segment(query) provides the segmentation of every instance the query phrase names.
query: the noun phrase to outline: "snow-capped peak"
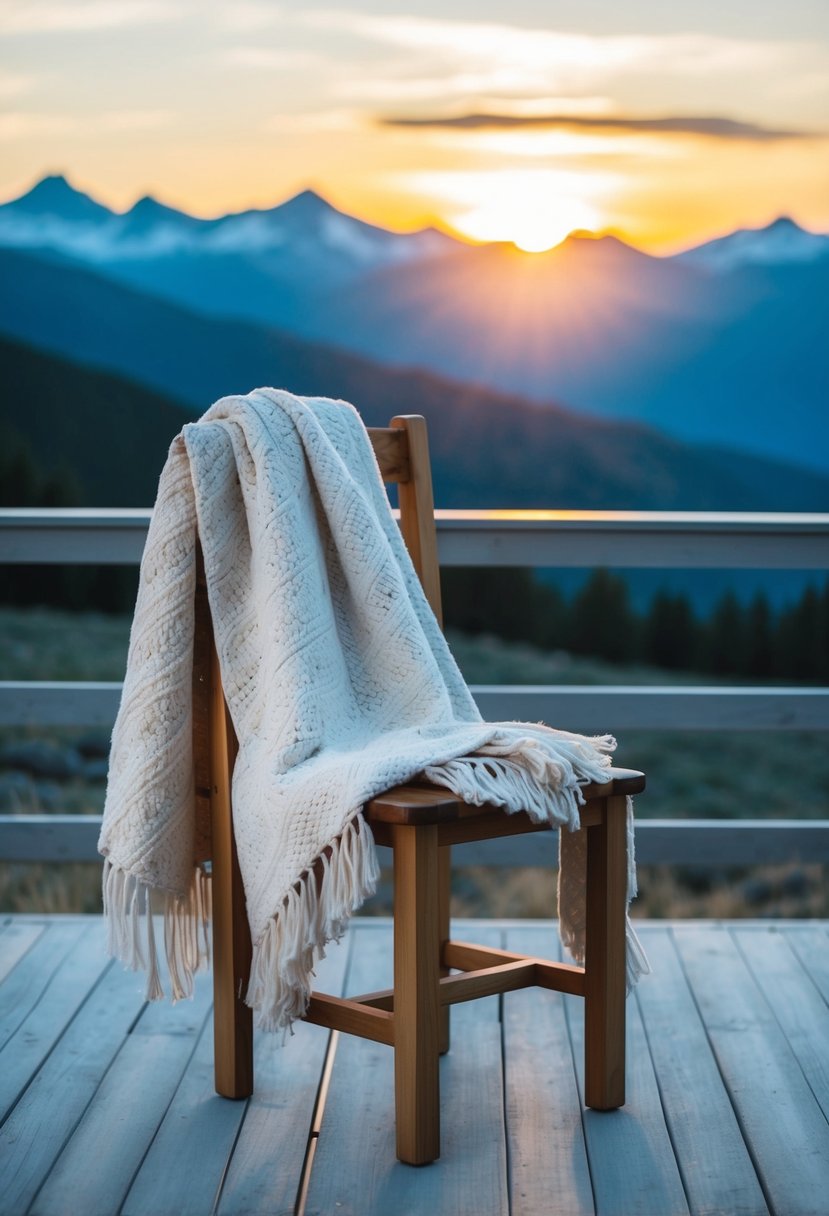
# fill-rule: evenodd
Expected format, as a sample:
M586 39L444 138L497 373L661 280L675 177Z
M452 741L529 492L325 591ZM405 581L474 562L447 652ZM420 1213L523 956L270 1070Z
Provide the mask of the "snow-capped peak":
M678 256L678 260L716 272L729 270L744 265L775 265L797 262L807 262L829 254L829 235L814 233L803 228L789 217L780 217L766 227L755 229L741 229L686 251Z

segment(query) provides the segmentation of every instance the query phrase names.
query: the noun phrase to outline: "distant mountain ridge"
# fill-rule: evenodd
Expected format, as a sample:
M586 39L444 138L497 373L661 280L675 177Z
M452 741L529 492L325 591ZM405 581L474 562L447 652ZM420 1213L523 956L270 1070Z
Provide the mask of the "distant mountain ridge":
M330 254L352 262L359 268L436 254L459 243L431 228L408 234L397 234L342 213L313 190L305 190L272 208L249 209L212 219L196 217L162 203L150 195L142 197L127 212L115 212L73 187L63 174L45 176L29 192L0 206L0 244L21 248L49 249L103 263L169 254L268 253L298 240L306 254L312 245L324 247Z
M73 186L63 173L47 174L25 193L0 205L0 243L27 248L51 248L68 254L78 247L103 260L153 253L158 244L149 237L155 227L166 226L168 240L187 248L261 250L282 245L287 238L311 232L369 262L438 255L465 247L465 243L431 228L401 235L343 213L310 188L270 208L248 209L211 219L198 218L147 195L139 198L133 206L120 214ZM778 264L811 260L829 254L829 234L812 233L783 215L762 229L740 229L672 255L678 261L719 269L747 263ZM565 243L596 240L591 232L572 232ZM140 233L148 238L145 248L131 243ZM82 226L88 231L72 233L69 226ZM91 240L91 228L97 228L97 243ZM623 244L617 237L598 238Z
M789 217L781 216L766 227L755 229L739 229L727 235L707 242L677 255L679 261L720 272L747 265L773 265L808 262L829 255L829 234L812 233L804 229Z
M725 446L829 472L829 236L807 232L785 217L763 229L736 232L673 257L653 257L613 237L576 234L545 254L521 254L511 245L470 246L432 230L409 234L391 233L344 214L309 190L276 207L203 221L146 197L121 216L92 201L57 175L0 209L0 245L92 267L107 278L210 318L250 323L397 368L417 368L544 404L561 401L582 414L647 423L684 441ZM175 362L158 335L155 359ZM152 368L133 372L156 383Z
M714 448L686 445L645 426L583 417L554 405L540 408L519 398L420 372L389 368L261 327L200 316L121 286L71 262L60 263L15 251L0 251L0 365L4 382L3 415L7 424L24 433L39 454L69 461L98 505L118 505L129 490L135 506L136 482L154 487L166 445L183 422L222 395L273 383L299 393L326 394L354 401L368 425L384 425L395 413L423 413L429 420L437 504L449 507L551 507L641 509L825 510L829 505L829 479L771 460L761 460ZM95 471L106 464L108 483Z

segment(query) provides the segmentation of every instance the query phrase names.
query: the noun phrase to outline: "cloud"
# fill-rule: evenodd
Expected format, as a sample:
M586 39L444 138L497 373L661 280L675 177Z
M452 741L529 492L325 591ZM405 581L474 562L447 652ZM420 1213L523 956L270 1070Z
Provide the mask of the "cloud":
M503 129L562 128L574 130L585 130L703 135L712 138L731 140L767 141L803 138L811 134L805 131L777 129L720 116L681 116L643 117L628 115L587 115L565 114L530 115L472 113L463 115L436 117L404 117L382 116L377 120L382 126L449 129Z
M466 21L403 15L375 15L349 10L313 10L294 18L301 25L329 32L336 31L438 59L449 72L461 65L495 75L520 70L526 79L543 75L549 88L551 72L562 80L593 78L619 72L653 70L663 73L705 76L711 72L773 66L795 46L704 34L627 35L600 35L543 28L530 28L506 23Z
M341 132L358 130L361 126L359 116L348 110L336 109L297 113L283 113L274 115L266 119L261 127L264 131L285 134L315 135L321 132L337 131Z
M81 32L121 28L178 20L182 15L180 7L166 0L57 0L4 0L0 5L0 32L7 34L24 34Z
M6 74L0 78L0 100L25 95L34 91L41 79L33 74Z
M39 114L8 112L0 115L0 140L27 139L46 136L60 136L72 134L78 127L77 121L58 113L48 114L43 112Z
M26 140L35 138L64 137L84 139L103 132L123 133L155 129L167 124L171 115L162 111L106 111L94 116L82 116L59 113L10 112L0 115L0 140Z
M455 98L469 112L501 106L496 99L509 97L603 95L615 98L620 110L707 113L753 113L768 128L823 124L818 103L823 94L809 90L807 109L780 93L780 105L771 100L794 79L829 80L829 49L825 42L766 38L705 32L603 33L555 28L554 17L533 27L511 23L509 17L494 21L429 16L403 13L371 13L354 7L315 9L305 6L286 13L285 20L294 29L302 28L336 46L342 60L352 62L352 83L341 86L339 95L366 101L374 108L405 107L421 102L448 109Z
M248 46L233 48L223 53L223 60L226 66L281 71L304 70L318 69L326 65L328 61L322 56L313 52L296 49Z
M221 3L218 7L212 6L211 14L218 28L232 32L250 32L270 28L281 23L289 17L279 5L261 0L236 0L233 4Z

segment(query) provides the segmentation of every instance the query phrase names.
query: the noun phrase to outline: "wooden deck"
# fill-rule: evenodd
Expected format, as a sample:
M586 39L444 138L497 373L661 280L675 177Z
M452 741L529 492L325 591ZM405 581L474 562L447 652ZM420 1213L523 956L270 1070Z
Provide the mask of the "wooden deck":
M829 930L826 922L651 923L641 930L654 970L629 1002L628 1105L612 1115L582 1110L580 1095L582 1016L580 1001L548 992L518 992L453 1008L453 1048L442 1064L443 1157L437 1164L414 1170L394 1158L392 1055L387 1047L302 1025L284 1047L266 1036L257 1041L257 1090L249 1102L229 1102L213 1095L209 978L202 979L193 1002L145 1005L140 979L105 959L102 924L97 918L6 917L0 925L0 1211L15 1216L188 1216L299 1212L364 1216L559 1216L598 1212L626 1216L829 1213ZM320 987L336 992L373 990L389 983L390 929L387 921L361 920L320 968ZM550 924L477 922L457 926L454 936L554 957L556 936Z

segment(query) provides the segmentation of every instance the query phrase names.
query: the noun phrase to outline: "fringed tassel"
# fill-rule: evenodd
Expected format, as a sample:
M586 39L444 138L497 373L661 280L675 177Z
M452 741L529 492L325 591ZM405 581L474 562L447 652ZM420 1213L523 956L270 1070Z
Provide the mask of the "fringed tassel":
M585 802L579 784L589 781L603 781L610 762L608 753L615 749L615 740L608 735L593 739L538 728L538 736L523 735L513 730L499 730L476 753L425 768L424 775L427 780L449 789L471 805L497 805L512 813L525 810L535 822L566 824L572 832L579 827L579 807Z
M525 811L536 821L561 825L558 898L561 942L578 963L584 964L586 928L586 832L580 832L579 808L584 802L581 783L605 780L615 742L611 736L588 738L541 727L532 736L510 728L497 731L488 744L474 754L424 769L426 779L445 787L475 806L489 804L503 807L507 812ZM628 916L626 926L628 991L651 968ZM634 841L633 800L628 797L626 809L627 854L627 908L637 893Z
M579 965L584 965L586 938L586 906L585 902L587 846L586 832L569 832L561 831L559 845L559 870L558 883L559 929L562 944ZM650 973L651 969L646 955L628 915L626 919L626 986L628 993L643 975ZM633 798L627 797L626 804L627 871L627 910L637 894L636 866L635 862Z
M642 976L651 973L651 967L640 941L628 916L626 926L626 982L628 993ZM628 796L626 800L627 860L628 869L627 880L627 905L629 910L631 903L638 893L635 855L634 816L633 798Z
M339 940L347 925L349 916L374 892L379 872L374 841L361 816L357 815L347 825L341 834L321 856L319 866L309 868L289 891L276 915L270 919L263 935L254 945L250 979L246 1001L258 1013L257 1022L264 1030L286 1029L305 1012L311 990L310 979L315 961L323 956L326 943Z
M107 951L133 970L146 969L148 973L146 996L148 1000L157 1000L165 996L161 980L152 910L153 888L105 859L103 879L104 914L108 927ZM209 961L210 880L200 868L196 868L190 888L184 896L165 892L157 892L163 900L164 942L174 1001L193 995L193 975ZM142 942L142 918L144 937Z

